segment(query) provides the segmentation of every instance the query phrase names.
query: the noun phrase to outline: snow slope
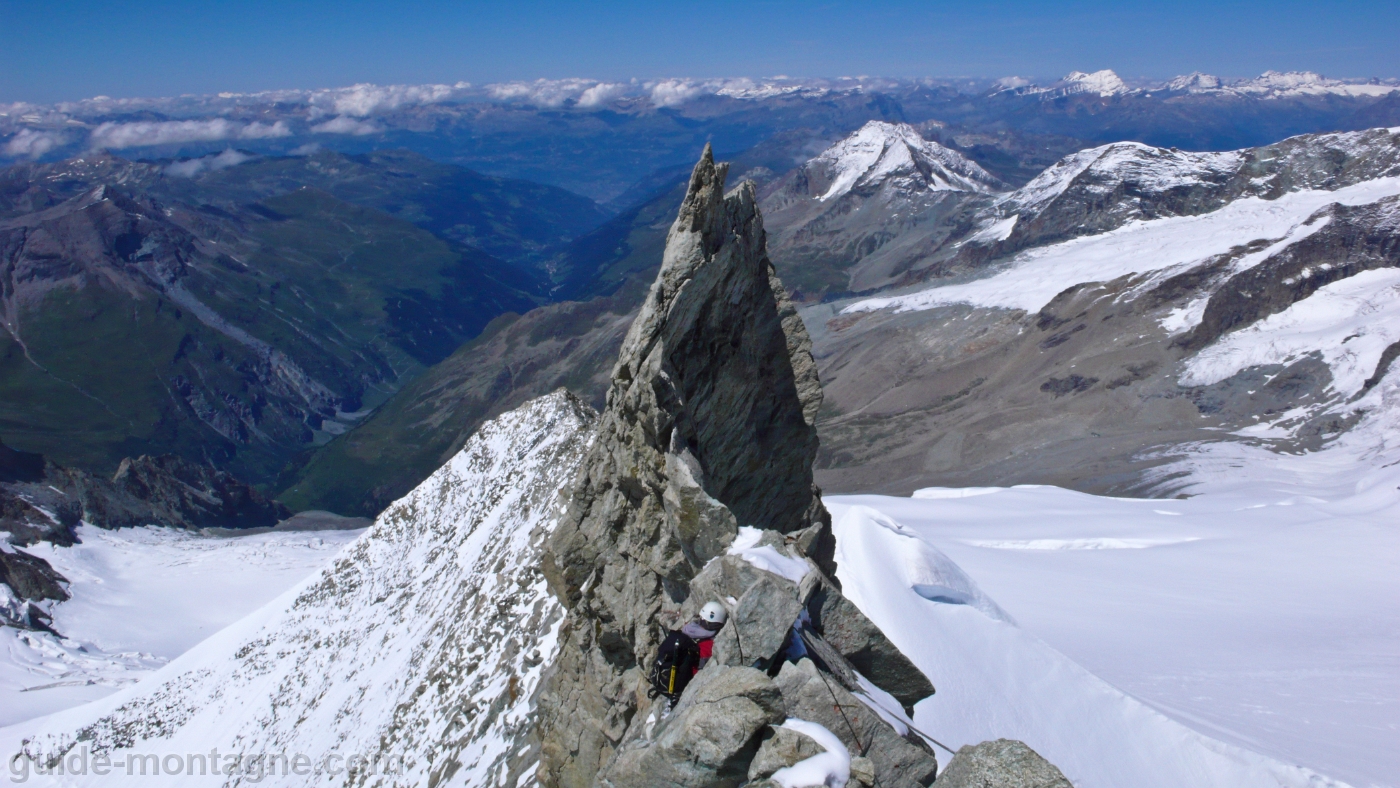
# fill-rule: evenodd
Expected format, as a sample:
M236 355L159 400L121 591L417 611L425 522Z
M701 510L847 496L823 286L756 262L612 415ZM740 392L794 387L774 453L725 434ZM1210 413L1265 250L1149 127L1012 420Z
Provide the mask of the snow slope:
M1400 340L1400 269L1387 268L1361 272L1355 276L1325 285L1314 293L1283 311L1226 335L1186 362L1186 373L1181 380L1183 385L1206 385L1222 381L1250 367L1288 363L1310 354L1319 354L1332 370L1334 390L1345 396L1357 395L1374 371L1386 347Z
M93 704L0 730L0 752L26 752L42 765L57 755L101 754L127 765L158 755L162 779L116 769L113 774L47 779L48 784L99 785L166 783L305 785L309 780L336 785L495 785L512 783L534 761L527 741L534 688L554 653L561 611L537 569L540 547L560 512L559 489L569 482L591 438L592 413L573 396L557 391L485 424L450 462L389 509L329 566L246 618L209 638L144 681ZM186 756L215 749L232 774L199 776L204 760Z
M1106 499L1051 487L989 488L974 496L932 489L917 497L845 496L826 499L837 523L839 573L845 592L925 670L940 692L916 707L916 724L952 747L1004 736L1023 739L1061 768L1077 786L1227 786L1328 785L1314 771L1361 786L1395 786L1400 772L1400 752L1394 747L1400 707L1400 535L1393 527L1396 473L1378 497L1326 501L1281 485L1253 483L1187 500ZM968 605L937 604L918 594L911 578L930 544L952 559L1019 622L1019 628Z
M218 538L157 527L113 531L80 525L80 543L69 548L40 543L25 550L50 562L70 583L71 600L47 606L62 637L0 627L0 727L101 698L155 670L214 633L254 611L325 564L361 531L280 532Z

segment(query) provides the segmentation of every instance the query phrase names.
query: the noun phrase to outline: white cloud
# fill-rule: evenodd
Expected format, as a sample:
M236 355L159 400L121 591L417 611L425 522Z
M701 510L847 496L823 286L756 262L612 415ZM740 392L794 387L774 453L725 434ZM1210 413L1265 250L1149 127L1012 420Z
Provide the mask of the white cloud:
M382 86L366 83L358 84L351 87L317 91L311 95L310 102L315 108L338 114L362 118L391 111L404 106L431 104L449 100L470 87L470 83L460 82L453 85L438 84L418 85L394 85Z
M205 170L216 171L237 165L256 157L230 148L218 154L209 156L176 162L169 165L165 168L166 174L179 177L192 177Z
M517 82L493 84L486 86L487 93L493 98L506 101L521 101L539 106L550 107L558 107L570 100L580 100L582 96L592 90L602 88L606 84L590 79L571 78L556 80L539 79L533 82ZM608 99L599 97L598 103Z
M5 156L17 158L26 158L37 159L49 151L65 143L63 136L53 132L22 129L4 145L3 151Z
M578 97L577 106L587 108L599 106L623 95L628 91L629 85L622 83L610 83L601 82L583 91Z
M317 152L322 148L319 143L312 142L301 145L291 150L288 155L295 156L308 156Z
M92 131L90 141L91 147L115 149L155 145L240 139L245 140L274 138L290 136L292 132L283 120L268 124L257 122L245 124L221 118L207 120L197 120L123 123L109 122L101 124Z
M702 86L688 80L670 79L655 83L650 86L650 97L653 104L658 107L678 107L706 91Z
M341 115L322 123L312 126L310 130L315 133L348 134L360 136L379 133L383 131L383 127L369 120L357 120L345 115Z

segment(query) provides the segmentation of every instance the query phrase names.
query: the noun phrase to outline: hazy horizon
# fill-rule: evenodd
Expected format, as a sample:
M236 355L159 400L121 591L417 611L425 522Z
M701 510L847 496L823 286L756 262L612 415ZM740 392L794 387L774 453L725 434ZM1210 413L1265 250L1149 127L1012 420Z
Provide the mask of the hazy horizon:
M229 13L227 6L210 2L118 4L73 0L40 5L2 0L7 24L0 31L0 102L56 103L100 96L153 97L311 89L359 84L497 83L583 75L598 80L662 79L690 74L705 79L780 74L801 77L859 74L906 78L946 75L991 79L1015 75L1049 80L1074 70L1112 69L1125 78L1162 79L1197 71L1241 79L1269 70L1314 72L1346 79L1400 76L1394 41L1400 33L1400 7L1368 3L1143 3L1070 2L1052 7L1021 1L964 5L905 2L804 4L719 2L680 9L630 2L589 9L552 1L503 5L420 2L386 7L371 3L308 2L291 7L258 0Z

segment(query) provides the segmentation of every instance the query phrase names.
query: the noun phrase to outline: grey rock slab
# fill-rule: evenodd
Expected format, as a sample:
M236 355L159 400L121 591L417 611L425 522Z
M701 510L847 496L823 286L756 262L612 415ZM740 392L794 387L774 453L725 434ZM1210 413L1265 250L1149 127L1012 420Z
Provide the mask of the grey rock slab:
M715 639L713 658L721 664L743 665L766 670L780 654L786 644L793 624L802 611L802 606L796 597L796 585L788 581L765 572L764 576L745 591L731 611L727 622Z
M839 681L819 671L811 661L805 659L797 663L785 663L774 681L781 690L788 715L822 725L843 741L853 756L869 758L879 784L885 788L923 788L933 783L937 770L937 760L927 745L902 736L864 703L842 687Z
M935 688L919 668L894 645L852 602L816 574L804 579L808 612L811 616L814 628L858 671L878 687L893 695L909 714L917 702L934 694Z
M937 788L1074 788L1058 769L1025 744L1017 740L1000 739L960 748L936 783Z
M630 740L598 777L598 785L614 788L653 788L657 786L700 788L739 785L746 781L750 763L760 746L764 729L786 719L782 694L768 677L758 670L715 665L700 672L688 688L673 711L653 727L649 735Z

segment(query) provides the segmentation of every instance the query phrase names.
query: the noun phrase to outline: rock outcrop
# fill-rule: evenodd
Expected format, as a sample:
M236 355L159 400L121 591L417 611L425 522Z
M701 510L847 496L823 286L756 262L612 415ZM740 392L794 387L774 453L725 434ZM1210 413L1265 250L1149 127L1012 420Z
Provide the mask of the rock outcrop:
M1021 741L998 739L960 748L938 780L938 788L1073 788L1071 784L1058 769Z
M569 508L544 554L544 573L569 612L560 634L561 650L539 697L540 781L546 786L737 785L744 781L767 726L781 722L794 702L779 686L795 624L820 588L837 597L830 520L811 478L818 443L813 423L822 400L808 337L766 254L764 232L751 182L723 194L727 166L715 163L708 147L693 172L686 197L668 237L661 270L623 344L594 444L583 461ZM712 598L727 601L732 619L716 640L714 657L669 716L647 700L644 668L664 636ZM740 527L758 528L763 536L754 546L821 582L800 584L727 553ZM894 771L880 773L889 784L926 784L935 769L931 753L915 768L920 779L902 782ZM867 712L897 740L894 730ZM720 706L734 713L714 717Z
M206 465L193 463L174 455L144 456L122 460L112 482L120 489L149 504L166 523L183 527L251 528L273 526L292 514L288 509L227 472Z
M76 542L75 526L82 522L105 528L157 525L185 529L214 528L240 529L273 526L292 515L290 511L227 471L171 455L125 458L111 480L53 463L37 453L15 451L0 443L0 531L8 532L12 543L24 546L44 541L66 546Z
M36 603L52 600L61 601L69 599L70 595L64 585L69 581L44 559L22 551L0 547L0 626L10 626L22 629L53 631L51 615Z
M767 726L781 724L787 717L782 693L765 673L749 668L720 666L700 673L674 710L651 731L642 731L650 746L626 748L605 769L597 782L611 788L651 788L664 785L691 788L742 784L762 743L762 733Z
M19 550L0 550L0 582L7 586L21 599L34 601L49 600L66 601L70 596L63 584L69 582L44 559Z

